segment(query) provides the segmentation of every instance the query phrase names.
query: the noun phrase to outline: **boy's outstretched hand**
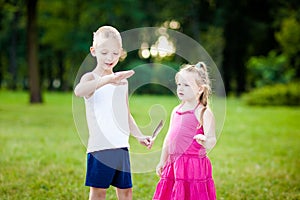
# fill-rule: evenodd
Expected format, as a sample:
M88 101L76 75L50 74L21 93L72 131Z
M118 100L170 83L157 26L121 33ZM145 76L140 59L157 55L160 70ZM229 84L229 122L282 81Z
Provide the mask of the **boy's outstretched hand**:
M117 85L121 85L126 84L126 81L123 80L126 79L132 76L135 72L133 70L129 70L127 71L120 71L115 73L111 75L109 75L111 79L110 82L113 84Z

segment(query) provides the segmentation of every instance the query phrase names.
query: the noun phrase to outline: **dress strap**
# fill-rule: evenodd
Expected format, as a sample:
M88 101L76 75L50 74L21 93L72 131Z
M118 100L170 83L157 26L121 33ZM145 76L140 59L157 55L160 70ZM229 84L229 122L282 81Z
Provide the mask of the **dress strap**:
M194 111L197 109L200 104L200 101L195 107L193 110Z
M183 103L177 108L176 113L178 111L179 113L179 110L183 107L184 103Z

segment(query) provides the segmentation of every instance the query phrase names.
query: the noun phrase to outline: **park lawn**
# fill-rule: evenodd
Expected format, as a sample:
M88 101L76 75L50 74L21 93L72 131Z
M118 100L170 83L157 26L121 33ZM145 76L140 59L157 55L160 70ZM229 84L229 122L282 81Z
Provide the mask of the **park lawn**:
M84 186L85 172L85 147L84 142L78 133L73 119L72 106L72 93L44 93L44 99L45 103L41 105L28 105L28 94L21 92L0 91L0 199L88 199L88 188ZM209 154L213 167L213 174L216 186L218 199L300 199L300 161L299 157L300 149L299 141L300 137L299 119L300 115L300 107L250 107L243 104L240 100L233 98L228 98L225 124L216 146ZM131 112L140 126L146 126L148 122L163 115L168 118L172 108L179 102L175 97L157 96L131 96L130 101ZM158 179L153 170L149 172L139 173L133 173L133 183L134 199L141 200L151 199ZM160 150L164 135L167 131L168 121L150 153ZM149 108L155 104L162 105L166 114L161 114L157 116L153 112L148 116ZM148 152L144 148L131 138L131 152ZM107 195L107 199L115 199L114 189L110 188Z

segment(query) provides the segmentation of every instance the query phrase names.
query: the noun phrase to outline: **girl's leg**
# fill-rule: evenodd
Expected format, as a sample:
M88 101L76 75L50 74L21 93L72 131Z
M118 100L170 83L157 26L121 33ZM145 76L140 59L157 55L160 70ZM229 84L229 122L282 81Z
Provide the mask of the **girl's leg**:
M132 188L124 189L116 188L116 192L117 194L118 200L132 200Z
M106 196L106 189L91 187L90 188L89 200L105 200Z

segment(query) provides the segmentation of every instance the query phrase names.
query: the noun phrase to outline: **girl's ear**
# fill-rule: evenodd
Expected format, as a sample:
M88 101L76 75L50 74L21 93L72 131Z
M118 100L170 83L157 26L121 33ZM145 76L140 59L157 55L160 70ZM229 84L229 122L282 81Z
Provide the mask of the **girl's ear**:
M95 57L96 55L95 49L92 45L90 48L90 51L91 55Z
M203 93L204 90L203 87L200 86L199 89L198 93L200 94Z

